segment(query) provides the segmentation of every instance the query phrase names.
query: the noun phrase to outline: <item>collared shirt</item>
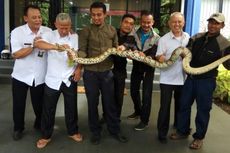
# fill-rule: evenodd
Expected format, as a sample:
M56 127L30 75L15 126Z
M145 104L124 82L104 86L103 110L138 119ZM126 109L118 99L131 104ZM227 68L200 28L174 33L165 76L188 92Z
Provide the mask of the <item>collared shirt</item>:
M150 56L154 55L155 56L156 51L153 49L151 49L155 47L153 46L157 46L158 42L158 41L160 38L160 37L156 32L155 33L153 28L151 28L151 29L146 36L147 40L146 38L143 42L141 39L142 39L142 34L144 34L142 28L140 28L142 27L138 28L134 35L135 37L136 43L139 51L141 51L145 53L145 55Z
M16 59L15 62L12 74L11 73L12 77L31 86L32 86L34 81L35 85L36 86L45 82L44 81L46 70L47 60L47 56L45 53L41 53L44 55L40 56L39 57L39 52L43 52L40 50L35 48L32 52L32 53L25 57L24 58ZM11 45L12 53L14 53L23 48L25 48L29 47L28 44L33 44L33 41L36 36L40 36L44 33L48 31L51 31L51 29L43 26L41 26L37 34L33 33L27 24L21 26L14 29L11 33Z
M92 57L96 57L107 51L108 48L117 47L118 45L118 40L117 36L116 29L110 25L107 24L103 24L99 26L92 24L87 27L86 27L81 31L79 39L79 56L81 57L85 57L89 58ZM111 56L107 58L107 59L100 63L89 65L84 65L84 69L92 71L101 72L112 69L113 63Z
M149 37L151 33L151 31L147 33L143 33L145 32L142 30L141 31L141 36L140 41L141 39L141 45L143 49L145 42Z
M64 82L65 83L67 87L69 87L71 83L69 80L69 78L73 73L75 69L75 66L70 66L68 63L68 59L67 52L59 52L55 50L49 50L48 53L48 58L47 73L45 78L45 82L47 86L53 89L58 90L59 90L62 82ZM61 37L56 29L54 31L47 33L43 35L43 39L48 42L53 44L57 43L61 45L63 44L67 44L71 47L69 48L74 48L74 50L77 50L78 48L78 35L76 34L70 34L64 37Z
M182 36L178 37L175 37L172 32L169 32L162 37L160 38L156 55L156 56L159 55L165 54L164 55L167 61L171 56L172 54L175 49L181 46L186 47L186 46L188 43L190 37L189 36L187 33L183 32ZM160 83L164 84L177 85L183 85L185 80L185 74L183 70L182 63L182 59L180 56L179 59L171 66L167 68L161 69L160 70Z
M157 49L158 41L160 37L157 33L154 32L153 28L149 31L149 35L147 39L145 41L143 45L141 40L142 34L142 27L138 28L134 35L136 43L138 50L143 52L146 56L152 56L150 57L155 58L155 56ZM133 61L133 70L141 72L153 72L154 70L154 68L144 63L134 60Z

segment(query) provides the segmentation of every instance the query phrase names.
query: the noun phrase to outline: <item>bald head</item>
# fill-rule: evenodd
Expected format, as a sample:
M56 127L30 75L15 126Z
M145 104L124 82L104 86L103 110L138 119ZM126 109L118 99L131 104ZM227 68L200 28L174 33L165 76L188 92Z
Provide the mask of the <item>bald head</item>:
M182 34L183 28L185 24L184 15L182 13L178 12L175 12L171 14L170 17L169 21L168 23L170 28L172 32L175 36L180 36Z

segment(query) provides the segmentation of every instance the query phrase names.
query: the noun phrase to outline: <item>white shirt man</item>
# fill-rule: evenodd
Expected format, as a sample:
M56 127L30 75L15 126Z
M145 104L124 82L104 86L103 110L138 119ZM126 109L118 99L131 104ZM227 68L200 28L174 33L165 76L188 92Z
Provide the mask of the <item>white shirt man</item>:
M45 79L46 69L47 59L47 55L42 50L35 48L34 48L31 54L23 58L16 59L15 62L12 74L12 77L20 81L25 83L30 86L34 85L36 86L44 83ZM33 47L32 45L35 38L35 37L39 37L46 32L51 31L51 29L43 26L40 27L38 32L37 33L37 34L33 33L29 27L27 23L15 29L11 32L11 46L12 52L13 54L22 48Z
M48 58L47 73L45 78L45 82L47 86L53 89L58 90L59 90L60 87L62 82L64 82L65 83L67 87L69 87L71 83L70 84L69 78L73 73L75 69L75 66L69 66L68 62L69 60L66 52L60 52L56 50L49 50L48 53ZM43 40L53 44L57 43L61 45L64 44L68 44L70 48L73 48L74 50L78 50L78 35L76 34L70 34L64 37L61 37L58 32L57 30L54 31L43 35Z
M170 32L166 34L159 40L156 56L164 54L163 55L165 56L165 60L168 60L171 56L174 50L179 47L181 46L186 47L186 46L188 43L190 36L186 33L184 31L180 37L175 37L173 33L171 32ZM163 69L160 70L160 83L164 84L177 85L183 85L185 80L185 74L183 71L182 63L182 59L180 56L179 59L171 66L167 68Z
M42 51L37 49L33 47L33 42L38 39L41 39L41 35L46 32L52 30L46 27L42 26L42 19L40 9L36 6L32 5L28 5L24 10L24 15L23 17L26 24L18 27L14 29L11 33L11 41L12 55L15 59L15 62L12 75L12 84L13 106L13 118L14 126L13 139L18 140L23 137L24 125L24 121L26 101L27 94L28 88L30 91L31 100L34 111L36 118L34 124L34 129L40 129L41 123L41 117L43 101L44 84L44 80L46 71L46 55Z
M176 129L177 125L177 116L179 108L180 107L179 100L181 96L181 90L185 80L185 73L183 72L182 63L182 59L180 56L179 58L174 64L167 68L163 69L160 70L160 109L158 115L157 127L158 129L158 140L162 143L166 143L167 141L167 135L169 128L170 112L170 108L172 96L173 94L175 106L174 115L174 123L173 125ZM188 43L189 39L189 35L182 30L184 26L185 22L184 21L184 15L179 12L176 12L172 13L168 22L171 30L170 32L161 37L158 43L158 47L156 55L156 58L160 61L158 62L163 62L169 59L175 49L181 46L185 47Z
M77 102L77 81L79 81L81 76L81 72L80 65L69 64L69 60L68 55L66 51L60 52L60 48L72 48L77 51L78 47L78 34L70 34L71 28L71 19L68 13L59 13L56 18L55 25L57 29L51 32L43 34L42 40L35 41L35 47L41 48L47 51L48 55L47 62L47 71L45 79L44 101L41 126L42 138L37 141L37 148L44 148L51 140L55 119L55 112L57 104L59 98L61 93L62 93L64 97L65 121L67 128L67 132L70 138L77 142L82 141L82 135L78 131L78 127L77 123L78 119Z

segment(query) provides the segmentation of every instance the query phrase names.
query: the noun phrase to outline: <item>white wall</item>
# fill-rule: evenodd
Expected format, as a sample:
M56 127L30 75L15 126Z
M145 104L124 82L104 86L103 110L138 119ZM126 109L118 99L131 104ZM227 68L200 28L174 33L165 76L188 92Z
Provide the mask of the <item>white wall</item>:
M222 12L225 16L225 26L223 30L222 29L222 33L226 38L230 38L230 0L223 0L223 8Z
M9 41L10 27L10 19L9 21L10 17L9 12L10 14L9 9L10 11L9 4L9 0L4 0L4 18L5 16L4 20L5 26L4 24L5 28L5 45L9 45Z
M200 21L199 32L203 32L207 31L207 20L210 16L210 15L214 13L219 12L219 0L201 0L201 4ZM223 0L223 8L222 12L225 16L226 22L225 21L225 26L221 31L221 32L226 38L230 38L230 23L229 19L230 9L230 0Z
M207 31L207 22L208 24L207 20L210 16L212 14L216 12L218 12L219 6L219 0L202 0L201 3L200 21L200 23L199 32L203 32Z
M181 8L180 12L183 13L184 13L185 0L181 0Z

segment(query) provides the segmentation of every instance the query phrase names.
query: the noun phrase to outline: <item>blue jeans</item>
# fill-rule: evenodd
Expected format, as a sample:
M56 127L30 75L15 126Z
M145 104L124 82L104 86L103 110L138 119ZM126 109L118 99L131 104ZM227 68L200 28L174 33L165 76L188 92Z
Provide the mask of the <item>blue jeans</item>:
M189 77L186 80L182 90L182 93L180 103L180 108L178 114L178 122L177 129L178 133L186 135L188 135L190 131L191 109L192 103L193 105L194 100L196 100L197 108L196 118L195 119L196 131L193 135L194 139L202 139L204 138L207 131L210 115L210 111L212 108L212 98L213 90L214 92L216 86L216 82L215 78L199 79L193 79Z

